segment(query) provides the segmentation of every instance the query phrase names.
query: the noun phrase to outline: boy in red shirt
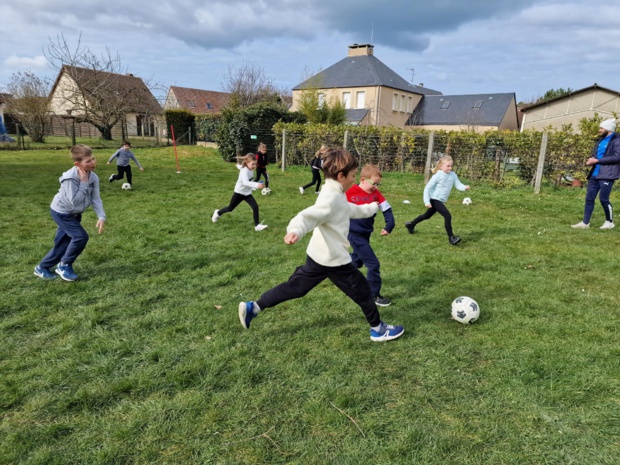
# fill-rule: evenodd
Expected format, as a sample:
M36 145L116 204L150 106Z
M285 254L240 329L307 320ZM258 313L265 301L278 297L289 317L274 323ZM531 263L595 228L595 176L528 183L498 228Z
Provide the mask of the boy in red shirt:
M370 236L374 229L374 216L360 219L351 219L348 239L353 249L351 256L353 264L359 268L364 264L367 269L367 279L370 285L377 306L389 306L392 302L380 294L381 287L380 266L379 261L370 245ZM348 202L360 205L377 202L386 222L385 228L381 229L381 235L386 236L390 234L395 226L394 216L390 205L377 188L381 185L382 173L376 165L367 164L362 169L360 177L360 183L351 187L346 193Z

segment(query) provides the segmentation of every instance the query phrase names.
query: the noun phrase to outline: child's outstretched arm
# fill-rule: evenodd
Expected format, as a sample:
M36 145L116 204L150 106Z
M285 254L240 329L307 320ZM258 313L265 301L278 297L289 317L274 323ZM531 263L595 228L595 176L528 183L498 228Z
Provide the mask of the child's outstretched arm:
M109 159L107 163L109 165L115 157L116 158L120 153L120 149L116 151Z

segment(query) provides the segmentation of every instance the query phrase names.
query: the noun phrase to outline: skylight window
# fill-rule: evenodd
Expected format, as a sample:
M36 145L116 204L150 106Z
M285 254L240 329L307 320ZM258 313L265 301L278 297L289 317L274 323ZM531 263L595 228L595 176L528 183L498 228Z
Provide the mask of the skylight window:
M451 102L450 101L446 101L442 104L441 109L444 110L448 109L448 106L449 108Z
M477 101L476 101L473 107L475 109L480 109L483 104L483 100L479 100Z
M207 110L208 109L213 109L213 107L211 103L206 103Z

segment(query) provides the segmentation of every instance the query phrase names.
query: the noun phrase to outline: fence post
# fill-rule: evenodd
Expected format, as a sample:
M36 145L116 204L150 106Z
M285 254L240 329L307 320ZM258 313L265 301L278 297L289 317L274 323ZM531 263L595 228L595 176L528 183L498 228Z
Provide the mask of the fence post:
M548 132L543 132L540 150L537 169L536 173L535 180L534 190L535 194L539 194L541 189L541 184L544 168L545 158L548 139Z
M345 130L344 137L344 141L343 148L346 149L347 149L348 139L349 130Z
M432 130L429 135L429 139L428 146L426 162L425 166L424 179L425 184L429 183L430 177L432 159L432 155L434 148L434 138L435 134Z
M285 163L286 143L286 129L283 129L282 138L282 152L281 169L283 173L285 170Z

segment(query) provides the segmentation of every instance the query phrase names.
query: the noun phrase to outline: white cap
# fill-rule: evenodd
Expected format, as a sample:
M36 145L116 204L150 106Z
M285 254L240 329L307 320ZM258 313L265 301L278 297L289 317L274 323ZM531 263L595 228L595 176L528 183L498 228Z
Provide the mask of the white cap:
M614 132L616 128L616 119L610 119L603 121L600 125L600 127L610 132Z

